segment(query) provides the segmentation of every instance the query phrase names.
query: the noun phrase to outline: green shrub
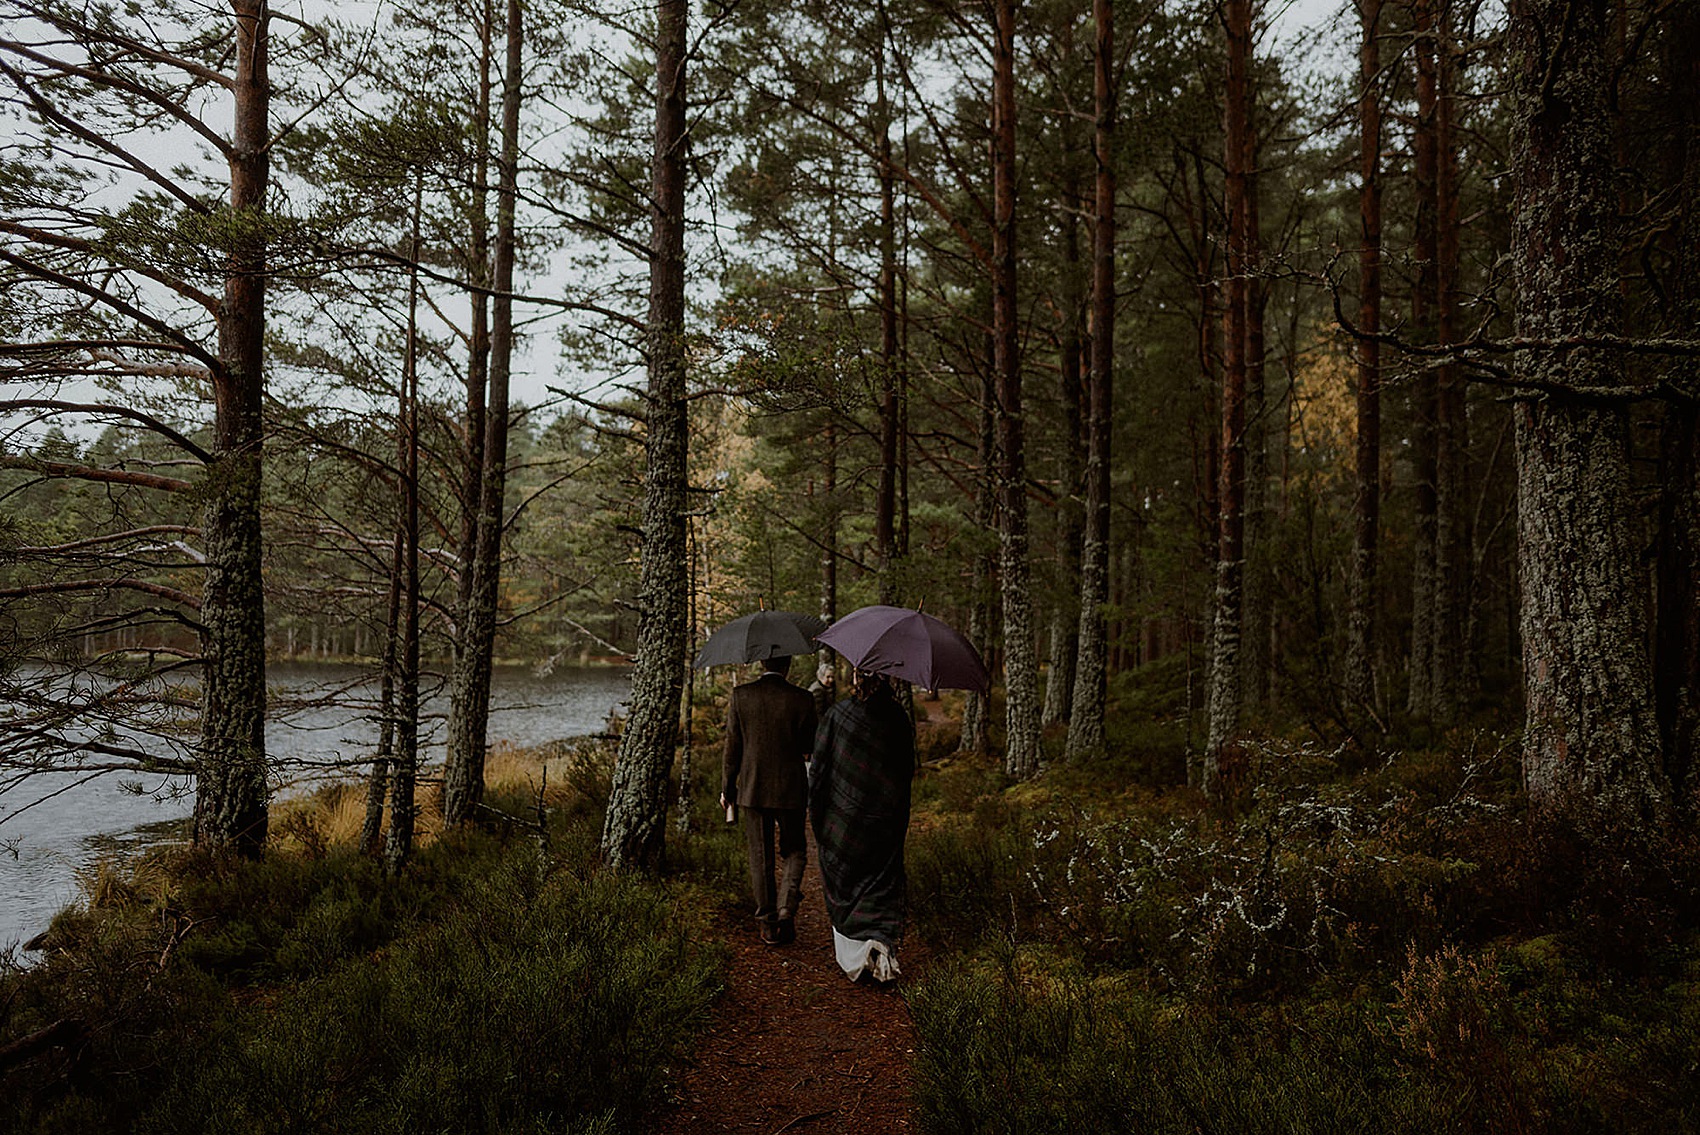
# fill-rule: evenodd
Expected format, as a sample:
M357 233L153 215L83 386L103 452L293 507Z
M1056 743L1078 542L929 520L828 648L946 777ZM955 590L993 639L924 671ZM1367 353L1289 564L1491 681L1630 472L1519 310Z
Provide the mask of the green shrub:
M531 837L504 841L479 832L458 833L422 850L402 878L386 880L369 861L332 852L320 859L275 854L255 862L182 854L144 888L133 878L101 878L99 905L68 911L54 923L60 947L33 968L0 971L0 1043L69 1017L82 1023L84 1040L0 1073L0 1130L24 1132L623 1131L660 1100L664 1067L693 1039L716 989L717 962L686 938L692 915L672 900L685 888L573 869L595 849L595 825L581 820L560 830L567 855L543 857Z
M1361 1020L1330 1021L1323 1033L1273 1029L1253 1017L1165 1007L1128 989L1093 984L1078 974L1037 975L1009 954L989 967L953 967L936 972L912 989L909 1000L919 1036L913 1091L923 1128L938 1135L1012 1135L1122 1133L1391 1133L1460 1130L1458 1116L1398 1074Z
M960 821L937 826L911 837L906 850L909 912L919 931L932 942L970 951L986 935L1010 931L1012 920L1022 929L1030 928L1035 911L1023 872L1027 861L1021 830L1011 824Z
M137 1129L146 1132L529 1131L596 1127L625 1129L659 1098L663 1069L700 1022L715 991L714 962L692 953L658 889L634 880L544 872L541 862L522 854L511 857L442 923L398 943L391 953L295 988L266 1008L242 1013L214 1031L185 1059Z

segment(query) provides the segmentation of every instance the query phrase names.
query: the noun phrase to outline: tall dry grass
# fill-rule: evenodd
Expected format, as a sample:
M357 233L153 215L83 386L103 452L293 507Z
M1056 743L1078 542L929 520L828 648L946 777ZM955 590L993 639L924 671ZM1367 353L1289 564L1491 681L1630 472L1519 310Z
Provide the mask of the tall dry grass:
M495 808L520 814L527 821L532 820L540 792L544 806L553 812L589 804L600 807L606 799L607 747L586 738L540 746L520 746L498 741L487 754L485 768L486 800ZM368 783L362 780L325 786L308 795L278 802L273 806L271 843L280 850L310 855L355 848L363 828L367 806ZM415 843L421 848L431 846L443 833L439 767L421 770L416 797Z

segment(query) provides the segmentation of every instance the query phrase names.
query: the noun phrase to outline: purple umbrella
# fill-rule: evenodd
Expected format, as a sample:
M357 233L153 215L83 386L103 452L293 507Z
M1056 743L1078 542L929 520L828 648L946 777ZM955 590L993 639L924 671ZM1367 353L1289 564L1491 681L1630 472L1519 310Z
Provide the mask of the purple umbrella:
M859 670L895 676L935 692L941 687L989 692L991 678L978 652L969 641L943 621L913 609L885 606L868 606L848 614L816 636L816 641L837 651Z

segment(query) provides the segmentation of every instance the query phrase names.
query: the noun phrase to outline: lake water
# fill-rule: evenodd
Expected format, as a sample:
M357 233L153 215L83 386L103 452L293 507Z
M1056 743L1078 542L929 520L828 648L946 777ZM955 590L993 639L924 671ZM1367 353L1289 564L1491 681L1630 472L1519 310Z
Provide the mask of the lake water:
M0 951L45 929L54 914L77 897L75 875L101 857L185 837L194 793L188 778L112 774L84 782L73 774L45 774L0 796ZM281 771L273 792L285 796L324 781L358 774L346 766L368 756L376 748L378 688L366 668L325 664L278 663L267 666L273 716L267 727L268 755ZM493 676L490 740L529 746L598 732L630 693L630 671L623 667L562 668L542 677L523 670L499 668ZM426 678L422 692L422 761L436 764L444 758L442 737L449 702L439 679Z

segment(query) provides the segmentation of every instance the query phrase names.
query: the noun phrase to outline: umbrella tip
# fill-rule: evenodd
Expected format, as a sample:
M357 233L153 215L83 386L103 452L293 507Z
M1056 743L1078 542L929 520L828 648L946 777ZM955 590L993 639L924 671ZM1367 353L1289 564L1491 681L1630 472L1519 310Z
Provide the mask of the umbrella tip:
M922 597L918 604L916 609L918 613L922 612L924 608L925 599L926 598Z

